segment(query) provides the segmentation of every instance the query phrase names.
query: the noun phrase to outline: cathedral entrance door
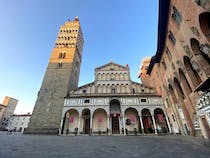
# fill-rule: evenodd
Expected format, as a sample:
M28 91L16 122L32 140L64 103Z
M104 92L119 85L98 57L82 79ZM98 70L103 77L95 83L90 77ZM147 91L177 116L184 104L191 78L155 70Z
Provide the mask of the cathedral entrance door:
M110 101L110 113L112 124L112 134L120 134L119 119L121 113L121 109L119 100L115 99L114 99Z
M84 124L85 122L84 132L85 134L89 134L90 130L90 118L85 118Z
M83 133L85 134L89 134L90 132L90 110L88 109L84 109L82 113L83 119L84 117L83 128Z
M116 118L114 115L112 118L112 134L120 134L119 124L119 120L117 115Z

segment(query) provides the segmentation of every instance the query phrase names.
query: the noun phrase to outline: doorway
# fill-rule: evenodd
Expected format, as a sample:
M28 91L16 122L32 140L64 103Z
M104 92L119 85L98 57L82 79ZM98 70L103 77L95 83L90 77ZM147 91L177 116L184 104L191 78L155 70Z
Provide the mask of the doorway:
M112 130L112 134L120 134L120 125L119 120L120 122L119 118L121 114L120 103L118 100L114 99L112 101L111 99L110 106L110 112L111 120Z
M85 134L89 134L90 132L90 110L89 109L85 109L83 112L83 121L84 119L83 126L83 133Z
M116 116L114 117L113 115L112 120L112 134L120 134L119 123L119 121L118 116Z

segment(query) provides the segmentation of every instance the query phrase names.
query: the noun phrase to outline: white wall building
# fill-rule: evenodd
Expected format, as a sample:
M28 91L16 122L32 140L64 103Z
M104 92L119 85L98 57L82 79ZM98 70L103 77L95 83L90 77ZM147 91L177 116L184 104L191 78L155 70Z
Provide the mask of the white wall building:
M68 134L72 133L85 134L95 133L118 134L125 134L126 132L131 134L138 133L167 133L171 132L170 124L164 108L164 106L160 96L156 95L154 89L135 82L131 81L130 76L129 67L111 62L95 69L95 81L86 85L80 87L68 93L65 99L64 104L60 129L61 134Z
M22 132L23 134L24 129L28 127L28 124L30 120L31 114L27 113L29 114L17 115L12 115L9 121L8 129L12 130L14 129L18 132Z

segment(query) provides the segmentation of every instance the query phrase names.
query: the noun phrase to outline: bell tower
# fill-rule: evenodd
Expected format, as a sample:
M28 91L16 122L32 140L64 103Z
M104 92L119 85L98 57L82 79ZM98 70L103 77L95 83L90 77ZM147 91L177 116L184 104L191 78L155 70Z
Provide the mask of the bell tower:
M64 102L64 97L67 95L68 91L72 90L78 87L78 83L80 71L80 67L82 58L83 40L83 36L78 17L74 17L76 18L72 21L68 20L65 24L61 26L53 49L49 61L40 90L39 90L37 98L30 122L28 127L25 133L38 134L56 134L60 124L61 115Z

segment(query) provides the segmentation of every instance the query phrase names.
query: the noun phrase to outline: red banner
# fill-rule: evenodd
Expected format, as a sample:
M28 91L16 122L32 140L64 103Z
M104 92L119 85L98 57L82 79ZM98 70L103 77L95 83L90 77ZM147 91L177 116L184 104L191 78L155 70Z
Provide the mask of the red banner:
M164 118L163 114L157 114L157 115L159 122L164 122Z
M98 117L98 121L99 123L103 122L103 118L100 114Z
M74 121L74 116L69 116L69 123L73 123Z
M135 115L131 115L130 118L130 119L133 124L136 120L136 116Z

